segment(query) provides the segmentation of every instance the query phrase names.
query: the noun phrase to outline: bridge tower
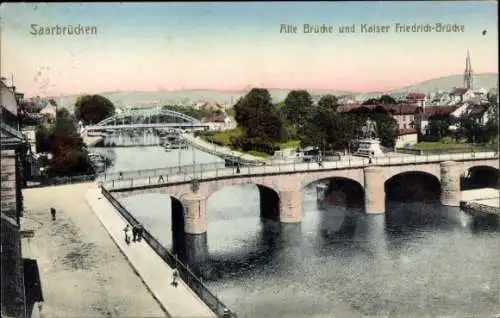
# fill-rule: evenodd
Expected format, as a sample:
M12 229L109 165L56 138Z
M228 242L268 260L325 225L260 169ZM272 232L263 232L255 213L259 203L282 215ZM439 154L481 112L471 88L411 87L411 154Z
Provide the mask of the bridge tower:
M472 89L473 87L473 72L471 64L470 55L469 49L468 51L467 49L466 64L464 74L464 88L468 89Z

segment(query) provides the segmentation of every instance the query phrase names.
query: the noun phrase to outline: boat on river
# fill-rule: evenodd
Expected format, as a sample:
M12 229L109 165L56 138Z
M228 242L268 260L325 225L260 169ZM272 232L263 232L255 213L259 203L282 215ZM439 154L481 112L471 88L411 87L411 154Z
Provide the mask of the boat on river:
M163 146L165 150L166 151L168 152L173 150L186 149L188 148L188 144L184 141L179 141L181 142L166 142Z

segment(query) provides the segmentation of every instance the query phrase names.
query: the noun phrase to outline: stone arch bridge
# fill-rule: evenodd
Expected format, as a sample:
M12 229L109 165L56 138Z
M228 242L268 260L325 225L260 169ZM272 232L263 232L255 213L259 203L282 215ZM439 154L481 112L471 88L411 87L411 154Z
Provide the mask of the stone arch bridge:
M419 173L432 176L439 180L441 189L440 202L446 206L459 206L461 197L460 177L467 174L470 168L485 167L499 170L498 154L494 153L477 153L475 154L455 154L391 158L378 158L373 164L363 159L356 162L325 162L322 167L310 164L276 165L244 168L237 174L232 167L201 171L196 177L185 174L155 177L144 175L135 179L115 180L107 180L102 185L117 199L148 193L158 193L168 195L172 198L172 213L184 215L184 229L186 234L201 234L206 232L206 200L215 192L225 187L238 184L250 184L257 185L260 193L261 217L273 219L285 223L299 223L302 219L302 188L311 183L324 179L339 178L351 180L360 185L364 191L364 211L369 214L380 214L385 212L385 191L384 184L393 177L406 173Z

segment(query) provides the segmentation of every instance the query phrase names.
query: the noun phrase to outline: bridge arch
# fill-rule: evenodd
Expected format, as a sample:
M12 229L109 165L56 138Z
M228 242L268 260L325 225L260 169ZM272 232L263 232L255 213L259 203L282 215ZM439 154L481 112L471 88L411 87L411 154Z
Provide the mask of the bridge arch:
M261 218L275 221L280 221L280 198L279 191L274 184L270 184L266 182L260 182L247 179L228 179L217 182L210 183L206 192L206 196L207 202L215 194L222 190L238 186L250 186L255 188L258 192L259 199L258 199Z
M200 120L190 116L175 111L162 108L137 108L135 109L127 109L123 112L117 113L112 116L105 119L98 123L90 125L84 128L82 132L86 132L91 127L95 129L99 127L105 128L114 124L144 124L153 120L152 122L167 123L201 124Z
M440 178L430 172L422 171L409 171L397 173L386 179L383 185L384 187L386 201L405 202L434 202L439 201L441 192Z
M460 182L460 186L461 190L468 190L480 188L498 188L500 185L500 170L496 167L492 165L486 164L477 165L468 167L466 168L461 175Z
M313 185L317 185L322 184L324 187L322 198L322 202L329 204L350 208L364 208L364 198L365 194L364 187L359 181L351 177L334 175L332 176L323 178L303 184L303 188Z

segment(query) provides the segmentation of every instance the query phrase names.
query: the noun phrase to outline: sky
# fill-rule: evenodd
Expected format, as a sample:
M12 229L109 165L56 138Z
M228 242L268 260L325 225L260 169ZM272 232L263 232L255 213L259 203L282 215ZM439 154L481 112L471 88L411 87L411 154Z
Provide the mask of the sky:
M64 3L44 4L2 3L1 8L0 74L10 79L13 73L16 87L28 95L63 95L112 91L150 91L187 89L240 90L255 87L294 89L322 89L358 92L389 90L444 76L464 73L466 52L469 48L475 73L498 73L498 3L492 1L396 2L321 2L241 3L235 2L205 3ZM464 26L463 32L395 33L395 23L406 24L456 24ZM33 26L38 27L94 26L98 33L87 35L34 35ZM304 24L332 26L333 34L318 34L304 33ZM361 33L361 24L390 25L388 33ZM297 34L280 33L282 24L296 26ZM356 33L339 33L339 28L353 25Z

